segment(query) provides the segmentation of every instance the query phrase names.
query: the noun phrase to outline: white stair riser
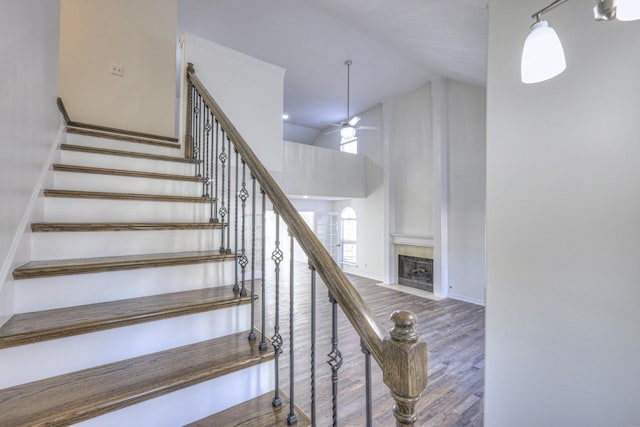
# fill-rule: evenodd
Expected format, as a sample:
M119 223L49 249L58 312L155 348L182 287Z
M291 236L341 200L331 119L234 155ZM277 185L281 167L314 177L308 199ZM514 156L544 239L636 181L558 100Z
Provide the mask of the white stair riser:
M233 284L235 280L234 260L229 261L167 267L147 268L96 273L14 280L14 311L20 313L81 305L174 292Z
M64 164L88 166L116 169L146 171L151 172L186 175L193 176L195 171L195 166L192 164L179 162L120 156L62 150L60 152L60 162Z
M209 229L207 230L175 230L131 231L83 232L44 232L32 233L32 260L45 260L96 257L190 251L211 250L219 249L221 238L221 229Z
M249 329L250 305L241 305L200 313L149 322L80 335L9 348L0 350L0 388L4 388L122 360L219 337Z
M221 411L274 390L274 363L271 361L254 366L196 385L180 390L116 411L76 424L76 426L89 427L137 426L172 427L184 425Z
M111 139L70 133L67 133L67 144L80 145L90 147L113 149L128 151L148 153L161 155L176 156L181 156L181 149L177 148L166 147L149 144Z
M162 202L156 201L125 200L81 199L58 197L45 197L44 206L44 216L46 222L209 222L211 208L209 203Z
M203 193L203 184L195 182L124 176L86 173L82 173L59 171L55 171L53 175L54 177L54 188L58 189L90 191L119 192L125 192L147 194L155 194L189 196L201 196Z

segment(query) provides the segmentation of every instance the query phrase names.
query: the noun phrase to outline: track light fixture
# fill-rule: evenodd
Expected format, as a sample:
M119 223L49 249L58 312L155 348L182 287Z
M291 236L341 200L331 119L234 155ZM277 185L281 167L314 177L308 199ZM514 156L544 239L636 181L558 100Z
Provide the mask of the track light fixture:
M556 0L549 5L533 14L532 17L535 21L524 43L521 62L521 80L525 83L538 83L552 78L562 73L566 67L566 63L562 45L557 34L546 20L542 20L543 15L569 0ZM594 19L601 21L607 21L616 19L622 21L640 20L640 0L597 0L594 9Z

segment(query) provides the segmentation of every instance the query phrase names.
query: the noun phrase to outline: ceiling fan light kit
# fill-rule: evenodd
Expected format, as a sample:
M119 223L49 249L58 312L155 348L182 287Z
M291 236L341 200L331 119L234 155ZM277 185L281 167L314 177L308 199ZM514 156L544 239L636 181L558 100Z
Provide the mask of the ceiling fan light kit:
M526 83L538 83L552 78L562 73L566 68L566 63L562 45L557 34L546 20L542 20L542 16L553 9L570 0L556 0L549 5L533 14L532 17L535 21L531 28L524 44L521 61L521 82ZM629 21L640 19L640 0L597 0L594 9L594 19L601 21L608 21L612 20Z

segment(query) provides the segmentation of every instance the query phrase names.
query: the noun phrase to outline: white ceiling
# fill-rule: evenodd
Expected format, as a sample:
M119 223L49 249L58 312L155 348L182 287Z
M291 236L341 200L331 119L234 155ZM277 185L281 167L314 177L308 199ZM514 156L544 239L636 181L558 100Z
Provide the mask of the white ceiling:
M287 69L285 80L284 108L293 124L316 129L326 128L327 124L344 120L346 115L346 59L351 59L351 115L369 110L386 98L410 92L434 76L441 75L474 84L485 85L486 77L488 24L487 0L220 0L178 0L178 31L186 31Z

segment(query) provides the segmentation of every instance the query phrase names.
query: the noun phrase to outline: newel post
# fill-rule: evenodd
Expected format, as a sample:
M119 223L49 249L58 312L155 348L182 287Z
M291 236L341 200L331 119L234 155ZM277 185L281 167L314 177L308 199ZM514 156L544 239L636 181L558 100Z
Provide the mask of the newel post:
M185 133L185 150L184 154L186 159L193 159L193 139L192 130L193 96L193 85L189 76L189 72L194 72L193 64L188 62L187 75L187 105L186 110Z
M396 311L390 316L395 325L390 331L390 336L385 338L383 344L383 360L384 364L383 375L384 382L390 389L396 403L393 409L397 427L414 426L417 419L415 407L420 398L422 391L427 387L427 343L421 340L418 333L414 327L418 320L416 315L408 311Z

